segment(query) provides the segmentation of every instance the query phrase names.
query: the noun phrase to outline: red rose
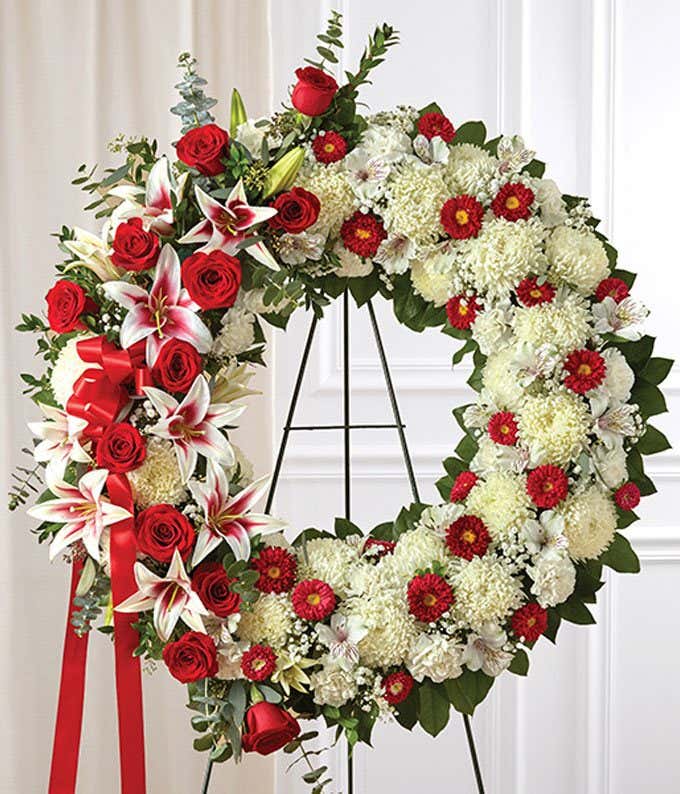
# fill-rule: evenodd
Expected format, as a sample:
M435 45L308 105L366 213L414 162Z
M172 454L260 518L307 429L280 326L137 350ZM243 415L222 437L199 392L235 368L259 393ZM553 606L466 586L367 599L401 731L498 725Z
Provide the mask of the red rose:
M206 562L198 566L192 574L192 587L198 594L204 606L219 617L225 617L238 612L241 604L241 596L231 590L230 586L235 580L229 578L223 566L217 562Z
M218 250L214 250L207 254L200 252L194 253L185 260L182 265L182 280L193 300L203 309L229 308L234 304L241 283L242 273L240 261L235 257Z
M278 214L269 220L270 226L275 229L281 229L291 234L298 234L311 226L317 220L320 209L320 202L316 195L300 187L296 187L291 190L279 195L273 203L273 207L277 209Z
M66 333L77 329L82 330L86 328L79 318L83 313L96 311L98 307L92 300L88 298L80 285L66 279L58 280L46 295L47 306L47 316L50 328L57 333Z
M242 738L242 747L245 752L256 752L263 755L267 755L280 749L300 734L300 726L297 720L289 713L281 707L265 701L261 701L251 706L246 715L246 731Z
M193 129L184 134L176 145L177 156L185 164L196 169L202 174L208 176L214 176L224 171L224 166L221 161L221 157L228 155L229 143L229 136L227 132L216 125L211 123Z
M297 69L295 73L298 81L293 90L291 100L294 107L302 114L308 116L317 116L323 114L329 107L338 89L338 85L335 79L330 75L315 67L310 66Z
M139 513L136 519L137 544L140 551L160 562L170 562L176 548L180 553L182 557L186 558L193 546L195 538L195 531L186 516L170 504L156 504Z
M132 218L126 222L119 224L116 229L113 242L113 252L110 260L117 266L129 271L139 272L155 266L159 253L159 240L156 235L143 229L142 218Z
M135 427L125 422L109 424L98 442L96 453L97 465L108 470L113 473L125 473L137 468L144 462L146 455L146 445L143 438Z
M184 634L180 639L165 646L163 650L163 658L171 675L182 683L189 683L216 675L218 670L216 646L209 636L199 632L191 631Z
M169 392L187 392L196 378L202 371L202 359L195 347L186 341L172 338L161 347L152 371L155 382Z

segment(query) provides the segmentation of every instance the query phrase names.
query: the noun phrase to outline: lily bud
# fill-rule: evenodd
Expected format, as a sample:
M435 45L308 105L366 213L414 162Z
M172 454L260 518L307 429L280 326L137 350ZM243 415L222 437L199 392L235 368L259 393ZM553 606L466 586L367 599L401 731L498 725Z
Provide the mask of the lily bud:
M242 124L247 121L247 116L245 107L242 98L237 89L233 89L232 93L231 104L230 130L230 136L235 137L238 127Z
M300 147L296 147L288 152L269 169L265 181L263 191L263 197L266 198L278 192L287 190L293 185L299 170L304 160L304 150Z

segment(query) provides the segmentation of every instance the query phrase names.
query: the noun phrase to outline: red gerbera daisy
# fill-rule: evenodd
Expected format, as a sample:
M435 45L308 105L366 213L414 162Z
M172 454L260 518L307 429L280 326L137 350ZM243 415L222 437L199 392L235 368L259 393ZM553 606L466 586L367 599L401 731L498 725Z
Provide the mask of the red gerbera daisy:
M383 679L382 686L385 693L385 698L389 705L396 705L404 701L410 693L414 684L414 680L412 676L405 671L398 671L388 675Z
M446 533L446 546L454 556L470 561L474 556L483 556L486 552L491 539L485 524L480 518L474 515L463 515L450 525Z
M547 464L539 466L528 474L526 485L527 492L536 506L542 508L553 508L567 496L568 490L568 479L566 474L561 468Z
M514 413L510 412L497 412L490 418L487 429L491 440L498 444L503 445L512 446L516 444L518 436L518 428Z
M287 592L294 586L297 569L297 562L295 557L283 548L279 547L264 547L257 558L252 560L251 567L261 575L255 584L256 588L265 593L280 593Z
M368 556L372 559L377 560L392 553L396 547L396 543L392 541L368 537L364 543L363 548L363 553L366 554L368 550L373 550Z
M501 217L509 221L516 221L522 219L528 219L531 214L530 207L534 200L534 194L532 190L521 183L507 183L500 190L491 203L491 208L493 212L497 217Z
M480 230L484 211L483 205L472 196L464 194L447 200L442 207L440 214L440 222L447 233L454 239L466 239L472 237L476 237Z
M569 354L564 363L564 368L568 374L563 381L566 387L578 394L584 394L597 387L604 381L606 373L606 364L604 359L598 352L585 349L580 349Z
M271 647L263 645L253 645L250 649L244 652L241 661L241 668L243 673L249 680L256 681L262 681L268 678L276 669L276 662L277 656Z
M333 131L327 131L324 133L319 133L312 143L312 149L317 161L326 164L336 162L344 158L347 151L347 144L345 138L339 134Z
M468 296L460 294L449 299L446 305L446 313L451 326L463 330L470 328L476 318L478 310L481 308L476 299L476 296Z
M345 248L364 258L369 258L375 255L382 241L387 237L387 233L380 219L373 214L356 211L351 217L344 221L340 231Z
M298 616L306 620L321 621L334 611L336 603L336 597L332 588L326 583L317 579L311 579L300 582L293 591L291 597L293 609Z
M625 282L618 278L614 277L609 277L600 282L596 290L595 294L597 301L601 302L607 297L611 297L617 304L629 296L629 289Z
M547 611L538 604L539 603L531 602L523 606L514 613L511 620L512 629L515 635L528 643L534 642L544 633L547 628Z
M615 501L619 508L623 510L632 510L640 504L641 496L639 488L634 482L627 482L618 489L615 494Z
M475 473L471 471L462 471L456 478L450 492L450 502L459 502L466 498L479 479Z
M430 112L422 115L417 123L418 132L423 135L429 140L436 136L442 138L445 142L449 143L455 138L455 128L449 119L443 114L436 112Z
M518 285L516 289L517 296L521 303L529 307L552 301L556 293L556 289L553 285L546 281L538 285L537 279L533 277L529 277L522 280Z
M454 598L452 589L443 577L436 574L429 573L416 576L409 582L407 594L410 612L420 621L428 623L437 621L449 608L453 604Z

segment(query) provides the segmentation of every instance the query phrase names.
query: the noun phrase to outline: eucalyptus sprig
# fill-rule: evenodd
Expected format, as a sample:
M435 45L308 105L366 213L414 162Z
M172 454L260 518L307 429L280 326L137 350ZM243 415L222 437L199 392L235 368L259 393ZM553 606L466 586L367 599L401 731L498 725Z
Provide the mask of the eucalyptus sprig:
M342 14L336 10L332 10L325 32L317 35L317 38L321 43L315 48L322 60L316 61L306 58L305 62L320 69L325 69L325 61L329 61L332 64L338 64L338 57L333 48L339 50L344 47L342 40L343 31L342 26Z
M171 112L181 118L183 125L181 129L182 135L194 128L213 122L214 117L209 110L217 104L217 100L205 95L203 87L208 84L206 80L196 73L197 60L188 52L182 52L178 59L178 67L183 70L183 80L175 86L178 90L183 100L171 108Z

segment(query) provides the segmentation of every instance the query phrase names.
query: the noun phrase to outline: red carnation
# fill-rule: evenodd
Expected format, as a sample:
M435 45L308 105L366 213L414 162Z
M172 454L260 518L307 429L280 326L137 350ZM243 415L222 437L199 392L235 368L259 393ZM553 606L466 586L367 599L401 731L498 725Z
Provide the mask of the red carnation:
M632 482L628 482L618 488L618 489L615 493L615 501L619 508L623 510L632 510L639 505L641 498L641 494L637 485Z
M300 187L294 187L289 191L279 194L274 201L272 206L279 212L269 220L269 225L275 229L281 229L290 234L298 234L313 225L318 217L320 209L320 202L315 194Z
M469 328L474 322L478 312L481 307L477 302L476 296L466 296L461 294L454 296L447 301L446 308L446 312L450 325L458 329L464 330Z
M514 635L528 643L534 642L546 631L548 622L547 611L537 603L531 602L523 606L514 613L511 619L511 624Z
M479 479L475 473L471 471L462 471L456 478L450 492L450 502L458 502L464 500L468 495Z
M50 329L58 333L67 333L74 330L84 330L86 327L80 318L83 313L93 313L97 311L98 307L86 294L80 285L66 279L60 279L47 293L45 299L47 303L47 317Z
M364 543L363 548L363 554L366 555L368 550L376 550L368 555L372 560L378 560L388 555L393 553L396 546L395 542L387 540L368 537Z
M347 152L347 144L345 138L339 134L333 131L319 132L312 144L312 149L317 161L326 164L336 162L344 158Z
M169 504L155 504L139 513L136 518L135 527L137 538L137 545L140 552L147 555L160 562L169 563L173 557L174 551L178 550L183 558L187 557L193 547L195 539L195 530L185 515Z
M189 683L216 675L218 670L216 646L212 639L206 634L194 631L186 633L176 641L168 644L163 650L163 658L171 674L182 683Z
M530 277L522 280L518 285L516 289L517 296L521 303L529 307L544 303L552 302L557 290L553 285L546 281L540 284L535 277Z
M466 514L460 517L449 526L446 533L446 546L454 556L470 561L474 556L483 556L487 551L491 538L484 522L478 516Z
M258 556L251 561L251 567L261 575L255 584L256 588L265 593L281 593L290 591L294 585L297 571L297 562L295 557L283 548L279 547L265 547L260 552Z
M584 394L597 387L604 381L606 373L606 364L604 359L598 352L585 349L580 349L569 354L564 363L564 368L568 374L563 381L566 387L578 394Z
M627 284L621 279L614 277L609 277L601 281L597 288L595 294L597 301L602 302L606 297L610 297L618 304L630 294Z
M491 207L493 212L497 217L501 217L509 221L525 220L529 218L531 214L530 207L534 200L534 194L532 190L521 183L507 183L500 190L492 202Z
M267 755L280 749L294 739L300 732L300 726L298 722L292 715L282 708L274 704L264 701L260 701L249 708L246 714L246 730L242 737L242 747L245 752L256 752L262 755Z
M234 304L241 284L242 274L241 264L238 258L219 250L213 250L208 253L196 252L185 259L181 267L181 273L182 281L192 299L203 309L229 308Z
M117 225L112 245L113 251L111 258L113 264L126 270L134 272L139 272L155 266L160 252L159 240L157 236L151 232L143 230L142 218L136 217Z
M192 573L192 586L205 607L219 617L226 617L239 612L242 600L240 595L232 590L231 586L236 580L229 577L221 563L217 562L202 562Z
M227 132L215 124L210 123L190 130L182 136L176 145L177 156L185 164L196 169L205 176L215 176L225 171L221 159L227 156L229 148L229 136Z
M437 574L428 573L415 576L409 583L407 593L410 612L421 622L428 623L437 621L450 607L454 601L454 597L452 589L445 579Z
M503 445L512 446L516 444L518 437L518 428L514 413L510 412L498 412L493 414L488 423L488 432L491 440L498 444Z
M275 671L277 656L271 647L263 645L253 645L250 649L244 652L241 661L241 669L246 678L253 681L262 681L266 679Z
M334 611L336 604L336 597L331 587L326 583L317 579L311 579L300 582L293 591L291 597L293 609L298 616L306 620L319 621L324 619Z
M302 114L308 116L318 116L322 114L329 108L338 89L338 84L334 78L319 68L310 66L302 68L298 68L295 73L298 80L292 91L291 100L294 107Z
M397 671L386 676L381 683L385 694L385 698L389 705L396 705L404 701L411 692L414 685L414 680L412 676L405 671Z
M364 258L370 258L375 255L382 241L387 237L387 233L380 219L373 214L356 211L351 217L344 221L340 231L345 248Z
M445 231L454 239L465 239L477 236L481 227L484 209L481 203L471 196L464 194L447 200L442 207L440 214L440 221Z
M542 508L553 508L568 495L568 476L561 468L553 465L547 464L539 466L530 472L527 477L526 488L527 492L536 506Z
M442 138L445 142L449 143L455 138L455 128L449 119L444 115L438 112L430 112L422 115L417 123L418 132L423 135L429 140L436 136Z
M155 382L168 392L187 392L196 378L202 371L202 360L201 356L194 346L183 340L171 338L161 347L152 370L152 374Z
M97 444L96 457L98 467L106 469L112 473L125 473L140 467L146 457L146 442L137 429L127 422L111 423L106 429Z

